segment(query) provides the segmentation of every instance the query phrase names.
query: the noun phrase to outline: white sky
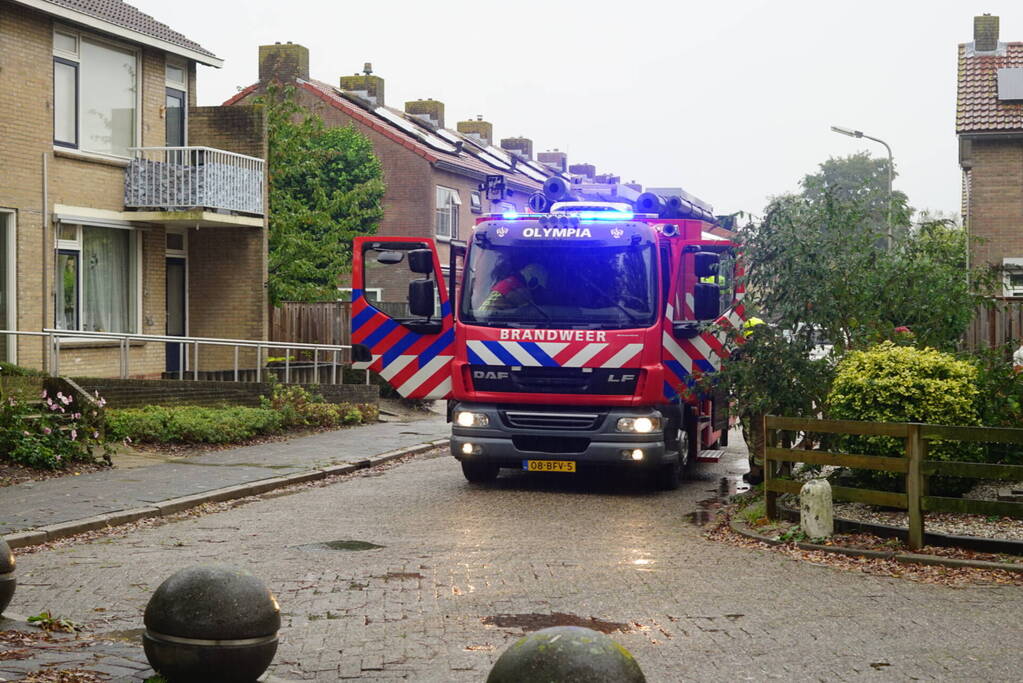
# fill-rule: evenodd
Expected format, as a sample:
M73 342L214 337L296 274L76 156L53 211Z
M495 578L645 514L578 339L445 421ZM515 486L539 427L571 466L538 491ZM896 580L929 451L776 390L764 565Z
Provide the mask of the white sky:
M853 2L734 0L730 2L566 0L315 1L127 0L225 59L224 69L199 68L198 102L202 105L218 104L257 79L257 45L289 40L309 47L312 77L336 84L340 75L358 72L367 60L385 81L387 105L401 107L406 100L431 97L445 102L447 125L481 114L493 124L497 139L519 135L532 138L536 152L554 148L568 152L570 163L587 163L647 186L680 186L712 204L718 214L742 210L760 213L770 196L797 189L798 180L827 158L867 150L880 158L883 146L830 132L831 124L862 130L891 144L898 172L896 187L907 193L913 207L957 213L961 202L955 131L956 44L972 40L972 16L988 12L1001 17L1001 41L1023 41L1023 1L989 0L984 4L950 1L864 0Z

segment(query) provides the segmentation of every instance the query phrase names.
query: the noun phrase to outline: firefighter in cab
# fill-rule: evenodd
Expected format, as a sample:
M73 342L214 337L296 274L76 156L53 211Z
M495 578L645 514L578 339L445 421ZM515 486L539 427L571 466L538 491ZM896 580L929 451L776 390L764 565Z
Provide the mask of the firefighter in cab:
M514 309L534 302L533 294L536 290L547 287L548 273L545 267L537 263L530 263L514 273L497 282L493 285L487 298L480 306L480 310L489 311Z

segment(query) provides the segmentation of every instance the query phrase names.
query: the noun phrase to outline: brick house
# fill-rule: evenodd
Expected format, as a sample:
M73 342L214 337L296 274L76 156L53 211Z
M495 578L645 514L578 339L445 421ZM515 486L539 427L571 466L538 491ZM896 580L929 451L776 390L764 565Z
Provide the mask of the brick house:
M0 0L0 154L4 160L0 197L0 329L27 331L61 329L59 363L61 374L107 377L120 373L121 351L116 340L82 337L83 332L266 339L266 239L263 119L254 108L195 107L197 65L221 67L221 60L201 46L120 0ZM155 378L193 363L178 345L135 339L128 348L130 375ZM38 368L53 367L54 350L44 337L0 335L0 360ZM199 369L213 369L228 363L228 350L203 352Z
M298 103L321 117L328 126L352 126L368 138L382 166L386 190L383 201L384 214L376 235L434 236L438 242L441 264L448 264L447 242L466 238L478 214L494 211L525 211L530 194L539 191L552 170L532 158L532 141L522 137L507 138L497 147L492 124L479 118L457 123L455 130L446 127L444 103L431 99L406 102L403 110L386 105L384 79L372 73L369 63L361 74L340 77L338 87L309 77L309 49L295 43L276 44L259 47L259 81L223 103L229 107L247 103L264 92L268 83L275 82L294 86ZM406 293L403 283L383 278L377 288L367 286L367 296L379 301L404 302ZM342 294L348 284L342 275ZM485 188L490 177L490 192Z
M972 237L983 239L971 249L971 264L989 263L1004 268L1004 297L1023 298L1023 42L999 42L999 17L985 15L974 18L974 41L958 46L958 88L956 130L959 140L959 162L963 172L963 209L964 221Z

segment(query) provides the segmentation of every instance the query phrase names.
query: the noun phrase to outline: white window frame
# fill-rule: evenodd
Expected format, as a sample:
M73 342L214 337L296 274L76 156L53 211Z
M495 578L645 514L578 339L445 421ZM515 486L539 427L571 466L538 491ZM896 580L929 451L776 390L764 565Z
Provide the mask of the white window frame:
M459 223L458 217L462 203L458 190L437 184L435 195L435 235L439 241L445 242L458 239ZM448 234L441 232L441 218L445 213L448 217ZM441 207L442 196L447 197L447 207Z
M382 288L366 288L363 291L366 298L369 303L373 303L380 302L382 297ZM338 287L339 293L346 293L350 296L346 299L342 296L337 300L343 302L348 302L352 301L353 288L349 287ZM374 298L369 297L371 293Z
M1023 287L1012 287L1010 278L1014 275L1018 276L1023 274L1023 257L1017 258L1003 258L1002 266L1003 278L1003 296L1007 298L1019 298L1023 297Z
M130 232L129 252L131 256L129 277L134 280L134 290L132 294L132 318L128 334L140 334L142 321L143 267L142 240L138 231L131 228L112 227L108 225L95 225L58 222L56 246L54 253L55 258L61 251L76 252L78 256L77 281L77 330L67 330L82 332L82 309L84 297L83 282L83 227L95 227L107 229L124 229ZM53 285L54 289L53 296L54 309L53 314L53 325L57 328L58 301L59 289L57 285L57 273L54 272ZM74 227L76 239L70 240L59 238L62 227Z
M189 95L188 86L189 70L187 61L167 55L164 68L165 76L165 88L175 89L181 91L184 95L183 120L183 146L188 146L188 99ZM173 66L182 70L184 80L180 82L172 81L167 73L167 66ZM165 105L162 109L164 116L164 121L166 126L166 114Z
M124 159L128 157L85 149L81 146L81 61L80 56L82 39L87 39L92 42L108 45L114 48L128 52L134 55L136 67L135 80L135 126L132 147L140 146L142 135L143 101L142 93L143 57L142 52L138 47L106 38L94 33L84 32L65 25L55 24L52 33L75 37L77 51L73 53L57 48L55 38L51 37L53 45L52 57L75 63L77 68L75 95L76 107L76 141L73 145L66 143L57 143L55 139L55 122L51 120L53 145L56 150L74 150L82 154L114 159ZM51 86L51 97L53 92Z
M7 318L6 323L7 329L18 330L17 305L17 241L16 237L17 225L17 214L14 210L0 208L0 221L5 224L6 233L5 238L6 244L7 262L5 266L7 270L5 284L7 295L6 307L7 311ZM17 337L9 337L8 341L6 362L17 364Z

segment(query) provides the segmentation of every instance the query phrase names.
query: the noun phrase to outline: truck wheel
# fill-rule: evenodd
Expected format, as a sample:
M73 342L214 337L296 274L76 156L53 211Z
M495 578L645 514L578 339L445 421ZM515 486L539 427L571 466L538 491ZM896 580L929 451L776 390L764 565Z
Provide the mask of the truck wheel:
M655 472L657 479L656 484L661 490L670 491L676 490L680 487L683 477L683 464L680 458L672 463L660 466Z
M462 461L461 465L464 477L471 483L480 484L492 482L497 478L499 470L498 466L490 463L482 462L470 462Z

